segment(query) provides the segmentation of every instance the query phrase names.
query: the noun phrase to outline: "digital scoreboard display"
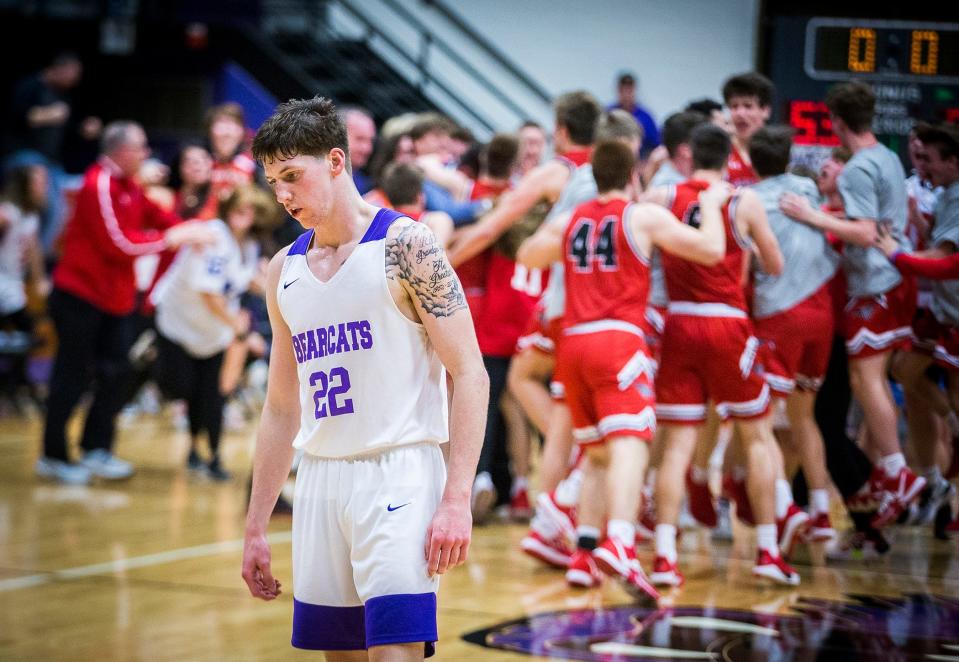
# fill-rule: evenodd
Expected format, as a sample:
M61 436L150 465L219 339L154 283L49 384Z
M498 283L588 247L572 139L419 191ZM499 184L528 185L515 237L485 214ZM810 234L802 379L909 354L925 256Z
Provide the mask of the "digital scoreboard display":
M839 141L833 133L829 114L824 102L827 92L836 83L855 79L869 82L877 96L876 111L873 128L880 140L899 153L907 167L907 136L916 121L959 121L959 22L937 22L910 20L878 20L867 18L810 16L785 13L766 17L761 69L776 85L772 121L790 125L795 131L794 160L815 167Z
M928 82L946 82L959 83L959 26L929 23L830 19L813 19L808 24L806 36L805 67L811 77L839 81L852 75L865 79Z

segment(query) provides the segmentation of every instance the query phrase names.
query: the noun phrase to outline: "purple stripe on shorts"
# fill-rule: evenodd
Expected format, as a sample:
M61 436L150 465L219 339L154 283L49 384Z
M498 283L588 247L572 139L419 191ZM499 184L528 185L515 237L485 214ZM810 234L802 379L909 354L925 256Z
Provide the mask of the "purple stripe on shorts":
M366 637L364 611L364 606L340 607L310 604L294 599L292 646L297 648L313 650L366 650Z
M367 647L398 643L425 642L427 658L434 654L437 639L436 608L436 594L431 592L420 594L403 594L382 596L369 599L365 604L366 612L366 643Z

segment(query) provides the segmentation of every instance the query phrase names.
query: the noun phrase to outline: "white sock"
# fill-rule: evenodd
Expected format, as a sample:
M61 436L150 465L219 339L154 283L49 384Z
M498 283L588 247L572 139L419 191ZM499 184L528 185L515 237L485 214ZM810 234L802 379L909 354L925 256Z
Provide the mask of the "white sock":
M513 478L511 489L511 497L513 497L520 492L528 489L528 481L527 477L523 476L518 476Z
M777 528L775 524L762 524L755 526L756 530L757 546L760 551L765 551L774 557L778 557L779 553L777 535Z
M610 538L614 538L620 541L627 547L633 547L635 543L635 524L625 520L612 519L607 522L607 533Z
M775 512L777 520L785 517L789 507L793 502L793 497L790 484L784 479L777 479L775 483Z
M905 460L903 453L897 452L881 457L879 463L885 474L889 477L893 478L897 477L900 471L907 466Z
M677 558L676 541L676 526L668 524L657 524L655 532L656 555L664 558L671 563L675 563Z
M474 482L473 491L475 493L481 490L493 489L493 484L491 474L485 471L477 474Z
M555 500L557 504L566 508L574 506L578 503L582 484L583 474L582 470L578 469L573 469L566 478L561 481L555 490Z
M809 493L809 497L810 507L813 514L816 515L820 513L829 513L829 494L827 489L812 489Z

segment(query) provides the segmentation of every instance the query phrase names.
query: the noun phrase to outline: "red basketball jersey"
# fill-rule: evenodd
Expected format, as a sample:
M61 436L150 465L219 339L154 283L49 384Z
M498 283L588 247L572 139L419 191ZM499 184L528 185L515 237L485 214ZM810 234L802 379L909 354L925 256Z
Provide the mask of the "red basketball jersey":
M758 182L759 178L752 166L741 154L733 144L727 163L727 181L735 187L749 186Z
M474 322L474 326L479 327L485 305L486 282L492 250L488 249L461 264L456 268L456 272L461 282ZM470 196L471 200L496 199L509 188L508 184L492 184L482 178L476 180L473 185Z
M611 319L627 322L644 329L649 283L649 264L631 241L624 223L624 215L630 204L627 200L615 199L604 202L597 199L581 205L574 212L563 239L566 294L564 329L587 322Z
M482 354L487 356L510 357L515 353L518 340L526 328L548 280L548 273L538 269L529 269L494 249L489 256L481 318L477 326L477 338Z
M717 303L724 304L748 312L743 282L743 265L748 253L748 244L739 234L733 221L738 198L735 194L723 207L723 217L726 240L726 254L722 261L711 267L695 263L673 255L665 251L661 252L662 260L670 302ZM688 180L669 188L670 211L683 223L698 228L700 223L699 193L710 186L709 182L700 180Z

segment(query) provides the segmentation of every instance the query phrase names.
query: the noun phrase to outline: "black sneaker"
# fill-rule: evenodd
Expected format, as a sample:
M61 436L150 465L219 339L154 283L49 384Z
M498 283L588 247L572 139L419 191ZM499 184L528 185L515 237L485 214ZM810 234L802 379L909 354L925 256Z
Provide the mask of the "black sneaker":
M207 471L210 478L216 481L221 482L227 481L232 478L232 474L223 469L218 460L213 460L207 467Z
M187 466L189 470L194 472L205 473L207 469L207 465L202 460L195 450L191 450L188 457Z

